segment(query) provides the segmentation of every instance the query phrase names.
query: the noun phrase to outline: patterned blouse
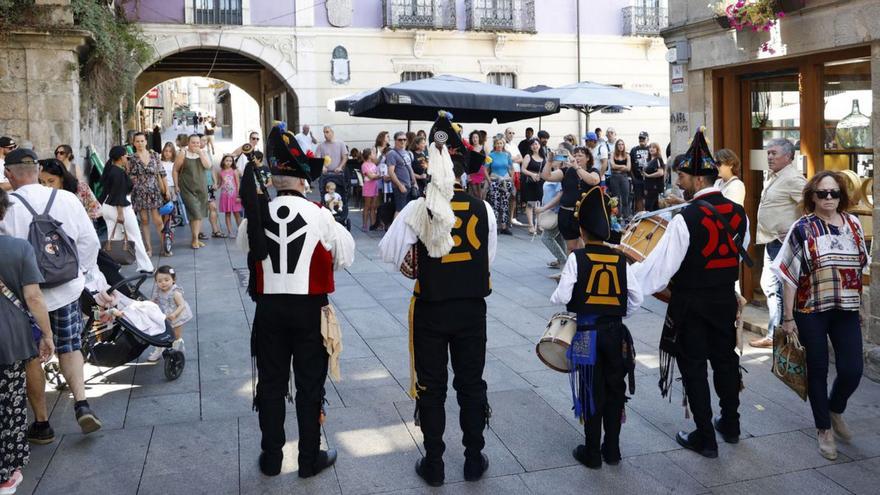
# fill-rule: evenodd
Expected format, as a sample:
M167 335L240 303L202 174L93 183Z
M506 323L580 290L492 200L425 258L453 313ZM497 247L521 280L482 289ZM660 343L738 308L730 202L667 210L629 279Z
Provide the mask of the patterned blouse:
M86 182L82 181L78 181L78 183L76 195L83 205L88 214L90 219L95 220L102 217L101 205L98 201Z
M859 311L862 288L862 272L869 262L863 231L857 217L843 213L844 223L839 227L827 223L813 214L803 216L793 224L772 267L773 271L787 284L796 287L795 310L802 313L820 312L834 309Z

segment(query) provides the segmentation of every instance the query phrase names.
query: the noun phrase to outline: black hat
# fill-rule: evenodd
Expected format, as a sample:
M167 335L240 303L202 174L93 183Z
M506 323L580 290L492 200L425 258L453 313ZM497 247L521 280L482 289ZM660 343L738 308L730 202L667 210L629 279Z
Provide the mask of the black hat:
M611 236L611 226L608 201L609 199L598 185L582 194L575 207L575 216L580 227L599 240L608 241Z
M110 160L114 161L119 159L127 154L126 148L122 146L113 146L109 152L109 156Z
M324 160L320 158L315 158L310 150L308 153L303 152L293 133L289 131L283 132L277 124L271 131L267 139L268 143L275 159L275 163L271 167L272 175L282 175L302 178L313 181L321 175L323 170Z
M641 131L639 134L638 138L641 139L648 139L649 135L647 131Z
M13 138L7 136L3 136L1 137L0 138L0 148L4 148L13 147L17 146L17 144Z
M38 163L38 158L36 154L33 150L25 148L17 148L6 155L5 160L6 166L21 164L34 164Z
M461 167L465 173L471 174L479 172L480 167L485 163L486 156L485 154L473 151L472 147L463 141L460 134L460 131L452 121L453 115L445 110L438 111L438 116L431 128L428 137L430 143L439 143L447 146L453 163Z
M696 133L691 143L690 147L686 153L678 168L678 172L696 176L712 176L718 174L717 165L708 148L708 145L705 139L702 127Z

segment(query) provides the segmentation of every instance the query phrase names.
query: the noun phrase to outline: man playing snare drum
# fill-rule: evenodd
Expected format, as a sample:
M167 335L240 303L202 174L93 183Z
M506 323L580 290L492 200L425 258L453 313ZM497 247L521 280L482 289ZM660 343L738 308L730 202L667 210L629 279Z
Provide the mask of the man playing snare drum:
M551 297L551 302L566 304L567 310L577 314L577 331L567 352L570 370L575 415L584 423L585 445L579 445L573 452L574 458L590 468L599 469L604 461L615 466L620 460L619 438L626 391L625 376L629 374L629 392L634 394L634 353L632 337L622 321L622 317L638 309L643 301L638 281L628 270L624 256L604 244L611 236L608 199L599 186L594 186L582 195L575 208L575 215L585 247L573 251L568 257L557 288ZM605 431L604 442L601 437L603 423Z
M750 263L745 253L748 243L748 220L742 207L725 198L714 185L718 171L702 133L698 131L678 171L678 186L694 200L672 219L664 236L645 260L632 266L646 293L655 293L669 286L671 295L660 344L660 388L664 396L668 393L673 379L672 357L678 364L686 397L685 406L689 404L697 429L690 433L678 432L676 439L679 444L706 457L715 458L718 454L715 429L728 444L738 442L740 432L738 408L741 379L738 360L735 323L738 304L734 287L738 278L740 257ZM715 389L720 401L721 415L713 419L707 377L707 359L712 364Z

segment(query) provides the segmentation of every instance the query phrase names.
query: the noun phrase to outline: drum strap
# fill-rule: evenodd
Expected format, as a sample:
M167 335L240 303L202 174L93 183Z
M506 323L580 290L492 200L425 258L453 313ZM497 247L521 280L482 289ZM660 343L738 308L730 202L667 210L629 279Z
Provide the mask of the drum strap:
M726 217L718 212L712 204L704 200L697 200L693 202L698 206L707 208L715 218L719 220L736 245L738 252L743 262L749 267L753 267L753 262L747 252L743 247L741 238L737 234L735 230L731 227Z

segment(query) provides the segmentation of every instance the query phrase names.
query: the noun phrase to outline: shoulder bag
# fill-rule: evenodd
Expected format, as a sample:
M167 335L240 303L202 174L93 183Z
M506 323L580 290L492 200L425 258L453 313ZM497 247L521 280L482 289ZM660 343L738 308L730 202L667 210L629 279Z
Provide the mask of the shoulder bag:
M0 278L0 292L14 305L26 314L31 325L33 341L39 341L42 336L42 330L40 329L31 313L11 290L6 285Z
M117 228L120 224L116 222L108 238L103 247L104 251L117 263L121 265L130 265L134 263L136 259L134 242L128 239L127 232L124 226L122 227L123 231L123 239L119 240L113 240Z

